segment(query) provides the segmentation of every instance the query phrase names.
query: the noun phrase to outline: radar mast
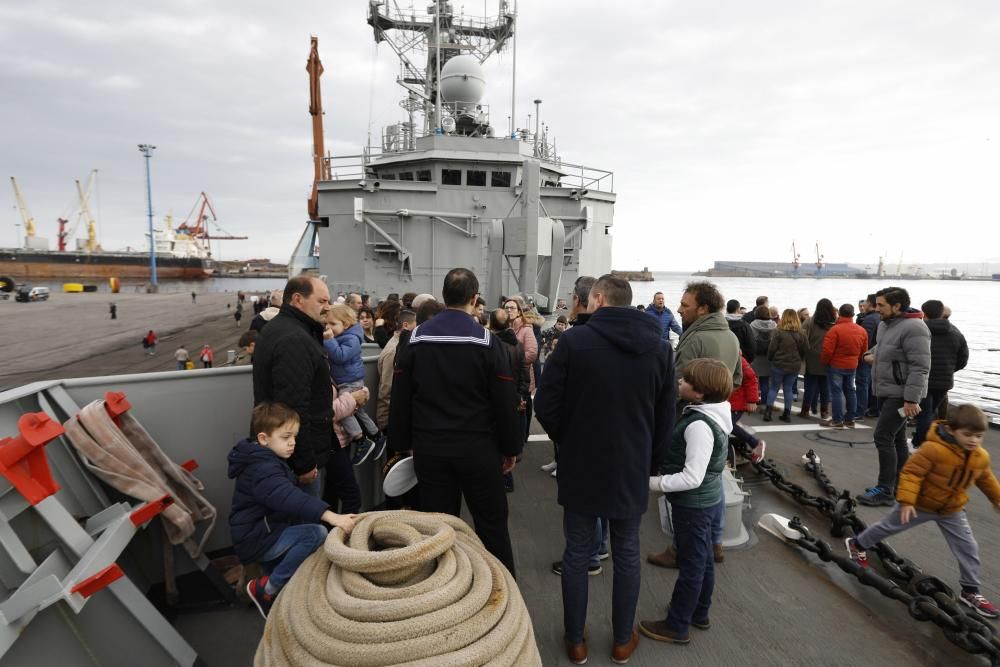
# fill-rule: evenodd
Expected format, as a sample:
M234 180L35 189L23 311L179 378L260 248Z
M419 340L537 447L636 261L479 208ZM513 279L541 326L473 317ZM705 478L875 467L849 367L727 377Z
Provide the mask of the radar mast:
M456 13L450 0L432 0L419 11L414 6L402 10L396 0L369 0L368 23L373 27L375 43L387 42L400 60L400 70L397 81L408 93L401 105L409 114L410 122L400 124L399 128L405 136L399 137L398 146L411 149L416 126L414 113L423 114L422 135L438 132L455 132L474 136L488 134L488 115L477 100L453 98L471 89L460 82L473 82L472 90L478 89L480 95L485 84L477 67L495 53L501 52L513 36L516 14L508 0L499 0L497 14L488 18ZM446 64L457 56L462 56L462 60L449 69ZM449 78L456 82L450 100L448 85Z

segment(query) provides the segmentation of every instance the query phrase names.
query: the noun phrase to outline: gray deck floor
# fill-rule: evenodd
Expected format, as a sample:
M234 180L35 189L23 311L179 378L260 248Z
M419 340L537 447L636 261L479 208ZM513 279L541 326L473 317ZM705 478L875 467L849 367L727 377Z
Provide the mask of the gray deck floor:
M989 664L952 646L934 625L913 621L902 606L865 587L836 568L754 527L753 547L727 551L725 563L718 566L711 631L692 630L689 646L666 645L643 639L630 665L662 665L676 662L695 665L966 665ZM510 521L520 587L530 611L543 661L547 665L570 665L564 656L560 581L549 568L562 554L561 510L556 501L556 481L538 468L552 457L548 442L531 442L516 473L517 488L510 498ZM777 432L765 434L769 457L779 462L787 474L815 494L819 490L801 467L800 456L811 447L817 451L833 484L857 492L874 481L876 462L869 428L852 431ZM252 608L183 616L175 623L209 665L249 665L264 623ZM892 539L899 552L957 589L957 567L937 529L924 525ZM994 556L1000 541L998 518L982 495L974 489L968 513L982 551L984 595L1000 601L1000 560ZM591 665L610 664L611 633L610 629L611 561L605 561L605 573L591 578L587 633ZM830 537L823 517L800 508L766 483L747 486L752 493L752 509L744 515L750 526L765 512L801 516L814 533L840 548L843 543ZM671 593L676 573L643 563L638 619L660 617ZM665 543L652 499L641 530L642 553L663 549ZM882 508L861 508L861 516L871 523L883 514ZM994 455L1000 456L997 431L990 431L986 445ZM854 449L826 438L857 442ZM759 426L759 419L751 415L745 422Z

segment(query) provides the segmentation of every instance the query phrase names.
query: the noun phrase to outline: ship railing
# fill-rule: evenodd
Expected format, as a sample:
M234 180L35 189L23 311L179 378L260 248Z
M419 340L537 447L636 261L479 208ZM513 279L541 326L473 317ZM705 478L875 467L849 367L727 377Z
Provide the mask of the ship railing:
M564 172L560 180L560 186L586 190L592 189L596 191L609 192L614 192L614 172L606 170L559 161L556 163L559 170Z

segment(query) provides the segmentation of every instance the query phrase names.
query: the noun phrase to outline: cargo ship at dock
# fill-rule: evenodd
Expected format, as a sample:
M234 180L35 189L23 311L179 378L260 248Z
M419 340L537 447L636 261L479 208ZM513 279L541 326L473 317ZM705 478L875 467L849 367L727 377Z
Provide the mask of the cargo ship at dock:
M9 275L19 282L35 281L41 279L58 279L75 280L104 279L115 277L122 279L149 278L150 269L150 257L148 252L115 252L55 251L5 248L0 250L0 275ZM158 252L156 256L157 274L162 279L198 280L212 277L215 271L212 260L198 256L163 253Z

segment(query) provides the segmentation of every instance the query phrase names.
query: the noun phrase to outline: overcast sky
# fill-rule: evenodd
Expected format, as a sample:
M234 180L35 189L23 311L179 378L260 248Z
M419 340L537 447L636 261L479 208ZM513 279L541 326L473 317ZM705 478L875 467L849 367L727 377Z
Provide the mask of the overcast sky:
M874 264L883 252L891 262L982 262L1000 255L1000 2L953 0L607 2L603 0L519 0L518 116L522 125L537 96L563 159L616 172L614 268L699 269L718 259L788 260L794 239L808 261L818 240L827 260ZM385 44L375 49L364 0L274 2L162 0L156 4L117 0L4 2L0 6L0 163L3 177L16 176L41 235L55 240L56 218L74 212L74 181L100 170L95 208L105 249L142 246L146 224L145 171L137 143L157 145L151 166L155 220L170 212L182 221L203 189L211 196L223 229L251 240L222 244L222 259L266 257L285 263L303 227L312 173L306 61L310 34L319 35L328 151L358 154L369 132L402 119L395 57ZM487 98L496 127L504 128L510 105L510 53L489 62ZM7 183L0 198L0 246L13 245L19 216ZM496 1L454 1L469 14L495 13Z

